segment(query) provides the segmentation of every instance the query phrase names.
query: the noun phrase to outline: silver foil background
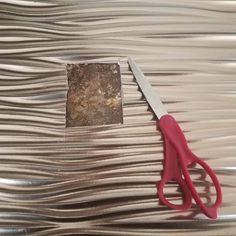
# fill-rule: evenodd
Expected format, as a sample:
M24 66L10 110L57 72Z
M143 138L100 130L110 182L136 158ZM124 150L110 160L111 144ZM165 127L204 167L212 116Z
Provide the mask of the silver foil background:
M189 235L236 235L235 223L236 219L236 165L235 161L236 149L236 63L236 1L213 0L166 0L50 0L46 1L20 0L0 0L0 7L0 235L46 235L50 236L67 235ZM156 131L152 113L139 92L125 61L125 56L133 56L165 103L167 108L179 121L194 152L208 162L216 172L222 185L223 193L223 203L219 211L219 218L214 221L208 219L198 211L194 203L192 209L186 212L171 210L159 204L156 195L155 183L159 180L162 168L163 150L160 133ZM113 61L118 59L121 63L124 98L124 124L83 128L65 128L65 101L67 89L65 71L65 63L75 63L82 60L102 60ZM181 195L176 185L167 185L167 196L177 202ZM195 182L200 194L204 197L209 195L198 177Z

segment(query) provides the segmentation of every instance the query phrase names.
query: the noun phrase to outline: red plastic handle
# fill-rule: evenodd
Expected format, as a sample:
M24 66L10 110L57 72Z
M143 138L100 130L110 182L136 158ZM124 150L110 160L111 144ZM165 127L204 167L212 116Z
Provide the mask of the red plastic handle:
M164 169L161 180L157 185L158 193L160 201L166 205L173 209L180 210L185 210L191 207L192 203L192 197L190 192L186 183L182 177L182 173L178 163L177 154L175 150L171 145L169 141L163 137L164 139L164 163L163 161ZM183 202L181 205L173 204L167 200L165 196L163 191L166 183L170 181L174 181L178 183L182 191L183 195Z
M181 129L175 119L170 115L165 115L161 117L159 122L159 126L162 132L165 144L165 158L169 158L171 151L172 160L167 159L168 163L165 159L165 168L163 176L164 178L164 183L170 176L174 176L170 173L175 173L174 177L178 176L176 169L181 169L187 186L192 196L203 213L209 217L214 219L217 218L217 209L222 201L222 194L220 185L218 180L215 174L211 168L202 160L192 153L187 144L187 142ZM214 204L210 207L205 206L198 194L191 179L189 173L188 166L193 163L197 163L203 167L203 168L210 177L211 178L216 190L216 200ZM189 201L187 192L179 177L176 178L182 188L185 197L184 201L185 201ZM162 197L163 189L164 185L162 183L159 187L159 192ZM177 209L176 207L172 207L172 205L168 204L170 207ZM167 202L161 197L165 204ZM185 206L189 205L185 202ZM178 163L176 164L169 164L171 163ZM184 209L181 206L180 209ZM174 151L176 153L173 155ZM175 157L177 153L177 158Z

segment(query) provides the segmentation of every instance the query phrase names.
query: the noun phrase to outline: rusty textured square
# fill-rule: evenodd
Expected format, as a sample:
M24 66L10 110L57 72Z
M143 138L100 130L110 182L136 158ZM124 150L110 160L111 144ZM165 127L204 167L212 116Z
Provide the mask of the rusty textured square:
M120 67L118 63L82 63L80 64L68 64L66 67L67 71L68 85L69 87L67 95L66 116L66 127L98 125L113 124L123 123L122 100Z

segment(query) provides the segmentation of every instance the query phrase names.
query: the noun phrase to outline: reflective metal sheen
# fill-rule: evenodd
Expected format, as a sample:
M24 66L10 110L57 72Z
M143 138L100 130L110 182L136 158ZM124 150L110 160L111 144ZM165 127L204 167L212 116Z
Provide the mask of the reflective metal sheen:
M67 235L151 236L162 235L179 236L236 235L236 91L236 63L236 2L224 0L91 0L49 0L45 1L23 0L0 0L0 217L0 235L62 236ZM161 134L156 128L153 116L140 92L126 61L128 55L135 60L152 86L154 92L158 92L168 112L174 115L184 131L191 149L214 169L221 183L223 192L223 203L219 210L219 218L214 221L208 219L193 205L192 209L185 212L176 211L159 204L155 184L159 180L162 169L163 149ZM65 110L67 87L65 64L94 60L104 62L120 61L124 102L124 125L65 128ZM199 167L191 167L190 172L200 195L207 201L215 197L207 178ZM165 191L168 198L175 203L181 200L181 194L177 185L170 182Z
M132 58L128 58L128 63L130 67L138 84L140 89L144 95L147 101L149 106L150 106L157 117L159 120L163 115L167 114L167 112L163 105L160 98L157 93L153 91L152 87L149 82L146 78L141 70Z

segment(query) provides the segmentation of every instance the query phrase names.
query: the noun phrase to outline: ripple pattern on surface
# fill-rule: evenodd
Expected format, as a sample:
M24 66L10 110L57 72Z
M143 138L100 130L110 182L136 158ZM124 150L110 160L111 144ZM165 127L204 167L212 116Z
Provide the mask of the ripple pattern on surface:
M1 0L0 5L0 160L0 235L28 235L39 236L84 235L146 235L235 235L236 207L235 201L236 193L236 82L235 78L236 68L236 5L235 1L199 0L168 1L158 0L52 0L44 1L22 0ZM209 220L199 213L194 204L192 209L186 212L173 211L159 204L156 195L155 183L159 180L162 168L163 150L160 132L156 131L153 116L135 83L126 63L126 56L132 56L138 63L151 83L162 98L169 112L173 114L180 123L194 152L208 162L217 173L223 188L223 204L219 210L219 218L215 221ZM92 127L65 128L65 104L67 85L64 64L75 63L82 60L120 61L124 99L124 124ZM201 181L201 170L195 169L190 172L200 176L194 180L200 195L206 199L209 195ZM175 183L167 186L167 196L173 201L180 201L181 195Z

